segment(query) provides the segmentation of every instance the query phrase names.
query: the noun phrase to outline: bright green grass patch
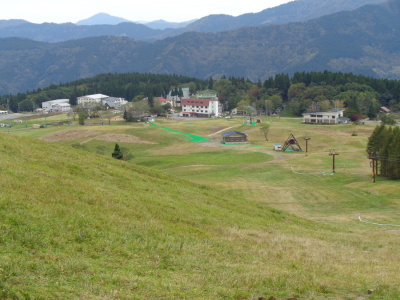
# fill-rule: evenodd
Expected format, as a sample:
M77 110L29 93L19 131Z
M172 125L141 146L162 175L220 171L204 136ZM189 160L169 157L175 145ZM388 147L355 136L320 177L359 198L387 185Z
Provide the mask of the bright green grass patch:
M167 131L182 135L187 136L190 140L192 142L198 142L209 141L213 139L210 139L195 135L187 133L186 133L176 130L166 127L160 127L161 128L167 130ZM154 123L149 123L153 126L155 126L159 127L159 126Z

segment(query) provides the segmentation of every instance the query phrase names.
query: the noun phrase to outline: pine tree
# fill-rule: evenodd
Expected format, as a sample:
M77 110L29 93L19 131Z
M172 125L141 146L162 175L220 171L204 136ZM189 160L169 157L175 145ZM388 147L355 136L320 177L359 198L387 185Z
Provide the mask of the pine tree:
M126 121L128 121L128 114L126 109L125 108L123 115L123 119Z
M388 158L388 173L387 175L389 179L395 180L400 179L400 153L399 149L400 137L400 130L397 126L393 128L391 137L391 141L389 145L388 146L389 151Z
M368 109L367 115L370 120L372 120L376 118L377 116L376 108L375 107L373 103L374 102L370 102Z
M392 142L393 135L392 134L393 130L392 127L388 127L383 133L383 139L381 149L379 153L379 157L381 158L381 176L387 177L389 173L390 164L388 160L390 151L390 146Z
M123 159L123 155L120 148L118 144L116 142L115 146L113 154L112 152L112 157L116 159L121 159L119 160Z
M212 77L210 77L208 83L208 89L212 90L214 85L214 81Z
M376 126L370 137L368 139L367 148L367 152L369 156L370 157L374 156L378 152L382 150L384 138L386 130L386 127L383 123L382 125Z

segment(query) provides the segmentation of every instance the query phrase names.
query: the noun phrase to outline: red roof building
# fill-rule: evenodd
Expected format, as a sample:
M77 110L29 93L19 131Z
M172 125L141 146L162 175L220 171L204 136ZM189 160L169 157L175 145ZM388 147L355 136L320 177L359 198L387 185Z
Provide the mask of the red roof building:
M181 102L182 109L181 116L208 117L219 117L222 111L222 108L219 100L213 99L182 99Z

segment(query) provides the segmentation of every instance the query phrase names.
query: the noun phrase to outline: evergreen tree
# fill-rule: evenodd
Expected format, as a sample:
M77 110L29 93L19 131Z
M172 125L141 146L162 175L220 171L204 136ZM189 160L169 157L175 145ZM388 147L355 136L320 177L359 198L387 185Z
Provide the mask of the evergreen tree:
M212 90L214 85L214 81L212 77L210 77L208 83L208 87L207 88L211 90Z
M27 99L22 101L19 104L19 111L25 112L32 111L33 111L34 107L34 103L30 100Z
M392 132L391 141L388 147L389 152L388 153L388 158L387 175L389 179L395 180L400 179L400 152L399 148L400 142L400 130L397 126L393 128Z
M149 95L148 98L148 103L149 107L153 108L155 105L155 101L153 95Z
M86 110L82 110L78 112L79 119L79 123L80 125L84 125L85 124L85 120L87 117L88 116Z
M372 120L376 118L377 116L376 108L373 103L374 102L370 102L368 109L368 111L367 115L370 120Z
M373 156L382 149L383 145L384 138L386 133L386 127L383 123L382 125L376 126L370 137L368 139L367 148L367 152L370 158L371 157Z
M390 152L390 146L392 142L393 135L392 134L392 127L388 127L385 131L383 136L383 140L381 148L379 152L379 157L381 161L381 171L380 169L381 176L387 177L389 173L389 171L390 165L388 160Z
M116 159L121 159L119 160L123 159L123 155L120 148L118 144L116 142L115 146L113 154L112 152L112 157Z
M125 109L123 114L123 118L126 122L128 119L128 114L126 109Z

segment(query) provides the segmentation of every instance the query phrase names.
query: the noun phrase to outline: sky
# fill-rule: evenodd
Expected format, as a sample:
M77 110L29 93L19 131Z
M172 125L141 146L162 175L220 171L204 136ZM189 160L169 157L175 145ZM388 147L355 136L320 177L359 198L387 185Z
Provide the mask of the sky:
M213 14L225 14L236 16L246 13L250 13L259 12L265 9L283 4L291 1L289 0L248 0L246 1L208 0L193 1L181 0L72 0L60 1L54 0L1 0L0 7L0 20L21 19L34 23L42 23L46 22L61 23L71 22L75 23L101 12L132 21L152 21L162 19L171 22L181 22L196 19Z

